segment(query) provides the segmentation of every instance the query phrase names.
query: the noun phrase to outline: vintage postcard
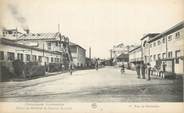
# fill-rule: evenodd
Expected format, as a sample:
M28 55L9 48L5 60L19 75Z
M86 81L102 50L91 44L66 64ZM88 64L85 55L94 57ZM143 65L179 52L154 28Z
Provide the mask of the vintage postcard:
M164 113L184 113L183 97L184 54L184 0L0 0L0 113L36 113L36 112L57 113L120 113L124 112L129 113L135 113L140 112L153 113L157 112Z

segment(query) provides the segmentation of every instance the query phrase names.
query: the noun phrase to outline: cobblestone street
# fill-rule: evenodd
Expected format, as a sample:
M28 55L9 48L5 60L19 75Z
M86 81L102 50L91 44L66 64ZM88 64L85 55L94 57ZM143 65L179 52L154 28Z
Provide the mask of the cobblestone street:
M2 90L1 93L0 101L4 101L41 102L51 102L49 101L58 102L179 102L183 101L183 94L182 79L168 80L164 79L154 78L150 81L143 79L137 79L135 71L126 70L126 71L122 76L119 68L111 67L107 67L97 70L99 71L93 70L87 70L75 71L72 76L68 73L60 74L53 76L45 77L32 80L25 81L19 82L4 82L0 83L0 86Z

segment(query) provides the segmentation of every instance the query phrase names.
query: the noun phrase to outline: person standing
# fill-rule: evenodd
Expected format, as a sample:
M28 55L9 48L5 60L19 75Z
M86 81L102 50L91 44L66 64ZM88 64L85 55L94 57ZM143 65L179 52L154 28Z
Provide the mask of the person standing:
M140 64L140 68L141 72L140 70L142 78L143 79L145 79L145 69L146 67L144 63L143 62Z
M147 76L147 80L151 80L150 73L151 67L150 63L147 63L147 67L146 65L147 69L146 67Z
M140 78L140 63L137 63L136 66L136 70L138 78Z
M69 69L70 75L72 75L73 67L73 65L71 61L69 64Z
M123 63L121 66L121 73L122 75L125 71L125 68Z
M98 60L96 60L95 65L96 70L98 70Z

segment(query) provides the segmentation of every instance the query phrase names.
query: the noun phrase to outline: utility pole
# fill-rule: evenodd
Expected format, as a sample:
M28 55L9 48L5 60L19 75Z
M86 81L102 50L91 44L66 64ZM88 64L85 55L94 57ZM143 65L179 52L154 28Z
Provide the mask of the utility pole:
M89 47L89 59L91 59L91 47Z
M110 59L112 59L112 49L110 49Z
M60 32L60 24L58 24L58 32Z

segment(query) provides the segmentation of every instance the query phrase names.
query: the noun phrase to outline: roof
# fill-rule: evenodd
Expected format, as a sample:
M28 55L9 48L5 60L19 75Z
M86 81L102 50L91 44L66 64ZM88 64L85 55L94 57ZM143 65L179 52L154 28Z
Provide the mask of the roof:
M5 34L7 35L1 37L5 38L13 40L16 40L18 36L19 37L23 35L23 34L19 32L16 33L18 34Z
M154 41L163 37L164 36L172 33L183 28L184 28L184 21L183 21L179 23L165 31L156 36L152 39L148 42L150 42Z
M84 48L77 44L72 42L69 42L69 46L77 46L85 50Z
M60 38L60 33L58 32L54 33L33 33L25 34L17 38L19 39L16 40L56 40L59 36Z
M116 46L114 47L122 47L126 46L122 43L121 43Z
M155 36L161 34L159 33L149 33L147 34L140 39L142 40L149 36L150 38L155 37Z
M24 48L29 49L40 51L43 51L43 49L31 47L23 44L16 43L15 41L8 39L4 38L0 38L0 44L11 45L11 46L20 47ZM57 54L61 53L57 51L58 52L52 51L44 50L45 52L54 53L59 53Z
M130 52L132 52L142 47L140 46L137 47L129 51Z
M123 54L120 54L117 58L121 59L126 58L130 57L129 56L128 54L121 53Z

